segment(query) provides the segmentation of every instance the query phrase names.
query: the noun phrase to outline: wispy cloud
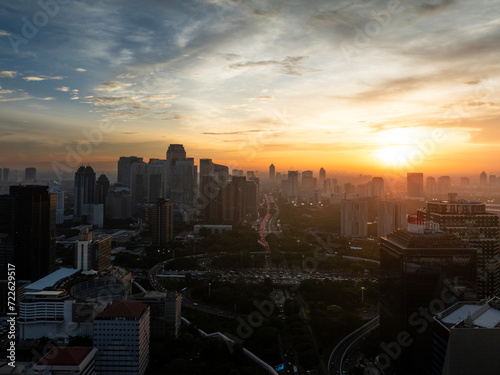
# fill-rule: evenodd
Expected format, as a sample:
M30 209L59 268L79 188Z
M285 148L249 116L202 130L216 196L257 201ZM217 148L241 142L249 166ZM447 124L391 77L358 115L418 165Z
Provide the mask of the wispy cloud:
M85 72L88 70L81 68L76 68L75 71L80 72Z
M69 87L65 86L60 86L62 87L58 87L54 90L56 90L64 92L68 92L70 89Z
M287 56L286 58L280 61L276 60L271 60L251 61L235 63L228 66L232 69L239 69L254 68L272 66L281 66L281 74L292 76L301 76L304 69L301 65L302 65L303 61L309 57L307 56Z
M51 76L41 75L39 76L27 76L22 78L23 80L28 81L36 81L55 80L61 80L65 78L61 76Z
M0 78L15 78L17 74L17 71L0 71Z

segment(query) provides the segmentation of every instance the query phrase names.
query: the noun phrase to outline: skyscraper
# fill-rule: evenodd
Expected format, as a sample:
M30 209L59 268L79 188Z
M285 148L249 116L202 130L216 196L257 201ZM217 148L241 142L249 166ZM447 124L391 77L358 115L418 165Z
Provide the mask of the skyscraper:
M166 200L161 198L153 204L152 209L152 216L151 220L152 232L152 237L153 245L160 248L165 248L170 241L172 240L173 236L173 204Z
M36 168L32 167L28 168L25 168L25 180L24 178L25 183L34 183L36 180Z
M81 166L75 174L74 183L75 204L74 205L74 216L79 220L82 215L82 209L83 205L88 204L94 204L95 200L95 195L96 175L92 167L88 166L87 167Z
M56 199L56 224L63 224L64 222L65 199L65 194L63 190L57 185L56 186L50 189L50 193L55 193L57 198Z
M383 199L385 196L384 179L381 177L373 177L371 184L371 196Z
M185 161L186 159L186 152L183 145L181 144L170 144L168 148L166 153L167 161L172 165L173 165L178 161Z
M131 165L134 163L143 163L143 157L129 156L131 157L120 157L118 164L118 171L117 182L126 186L131 187Z
M288 177L287 181L288 191L288 196L293 202L293 200L297 200L298 194L298 171L288 171Z
M313 187L313 171L308 170L302 172L301 188L304 189L312 189Z
M16 267L16 277L20 280L37 280L49 274L55 270L55 231L56 209L56 194L49 193L47 186L28 185L24 186L10 186L10 198L3 196L0 209L8 211L0 213L0 217L5 218L0 223L6 224L10 222L7 228L0 228L0 233L7 234L7 246L13 246L13 250L7 249L9 254L13 254Z
M110 184L109 180L106 175L102 174L101 174L97 180L96 185L96 196L95 203L100 204L105 204L106 197L110 187Z
M411 199L418 199L422 200L423 198L423 173L407 173L407 197Z
M485 171L483 171L480 175L480 183L481 187L485 187L487 186L488 178L488 177Z
M433 230L439 230L454 234L465 240L472 247L478 249L477 265L478 282L477 291L480 298L496 295L499 291L500 285L500 275L498 261L500 257L499 242L499 217L495 214L486 212L486 205L482 202L474 202L463 200L455 200L453 194L450 194L450 199L446 201L428 201L426 209L419 209L418 214L424 221L426 228Z
M368 220L368 201L357 199L351 200L341 200L341 236L348 237L367 236L368 234L367 224Z
M407 219L407 206L406 202L398 201L381 201L383 200L377 202L377 237L384 237L393 231L397 229L403 229L407 228L408 224Z
M435 178L431 176L430 176L426 178L426 194L430 196L435 196L437 193L437 186Z
M3 182L8 182L9 180L9 175L10 169L8 168L3 168Z
M326 179L326 171L322 166L319 171L319 185L320 189L324 189L324 182Z
M437 190L438 194L442 196L447 196L449 192L450 194L451 188L451 177L449 176L441 176L438 178L437 185Z
M275 181L275 168L274 164L271 164L269 168L269 180L274 183Z
M430 361L432 344L430 323L432 319L432 314L436 314L467 294L473 295L475 290L476 276L476 250L469 248L465 242L453 235L440 232L416 233L400 228L381 240L380 271L380 335L385 347L390 348L391 343L397 343L403 332L406 336L405 342L410 345L399 346L400 356L390 359L386 353L380 355L379 360L387 363L394 359L393 365L402 375L427 374L431 367Z

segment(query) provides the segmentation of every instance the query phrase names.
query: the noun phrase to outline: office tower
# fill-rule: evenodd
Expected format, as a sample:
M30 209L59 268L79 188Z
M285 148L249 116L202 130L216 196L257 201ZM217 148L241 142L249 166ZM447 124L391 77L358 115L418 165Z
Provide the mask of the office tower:
M186 152L182 144L170 144L167 150L166 155L167 161L172 165L179 161L185 161L186 159Z
M432 328L433 334L432 363L432 375L453 375L486 374L496 373L500 366L500 358L498 354L500 347L500 323L498 319L500 315L500 300L497 296L487 301L471 302L459 301L435 317Z
M143 303L150 307L150 333L152 338L164 338L170 335L178 338L181 326L181 296L176 292L164 292L150 291L133 297L133 301Z
M426 194L430 196L435 196L437 193L437 186L436 181L434 177L429 176L429 177L426 178Z
M368 214L368 201L359 199L351 200L344 200L341 201L341 235L345 237L352 237L367 236L368 232L367 230Z
M56 194L56 224L63 224L64 222L65 197L65 194L63 190L57 185L55 187L50 188L50 193L52 193Z
M251 179L256 178L255 171L247 171L247 177L246 175L247 180Z
M496 185L496 175L490 175L489 178L489 185L493 187Z
M269 168L269 179L271 182L275 182L276 175L275 174L275 168L274 164L271 164Z
M93 204L95 201L95 195L96 175L92 167L88 166L87 167L81 166L75 174L74 183L75 204L74 205L74 215L78 221L82 215L82 209L83 205L88 204Z
M111 267L111 249L112 245L111 240L111 236L105 235L101 235L93 236L92 232L87 228L80 230L79 239L76 244L75 264L76 268L84 271L94 270L100 272L105 270Z
M349 183L345 183L344 186L344 193L349 194L351 194L355 192L355 186L353 184Z
M81 231L79 235L79 239L76 245L76 254L75 258L76 262L76 268L85 272L90 270L91 268L90 253L89 246L92 240L92 234L87 227Z
M100 204L105 204L106 197L110 187L110 183L109 180L106 175L102 174L101 174L97 180L96 184L95 203Z
M96 372L100 375L111 374L115 375L124 374L132 374L143 375L148 365L149 359L150 329L150 308L146 304L135 302L117 302L112 304L107 309L102 312L94 319L93 330L94 346L98 351L96 359Z
M127 219L132 217L132 202L129 190L122 190L117 189L113 190L109 190L106 199L106 203L105 218L112 220L120 220Z
M37 375L96 375L95 366L95 358L97 351L97 349L89 347L57 347L52 349L33 366L34 374Z
M282 180L282 175L279 171L277 174L276 172L276 184L278 187L281 186Z
M165 248L170 241L172 240L173 236L173 205L168 201L162 198L154 203L152 207L152 217L151 221L152 231L152 237L153 245L160 248Z
M10 169L8 168L3 168L3 182L9 182L9 175Z
M259 186L257 182L253 180L248 180L245 185L246 203L246 215L249 220L256 217L259 207L259 202L258 198L259 194Z
M477 265L478 283L477 290L479 299L495 295L499 292L500 282L500 278L498 260L500 256L499 243L499 217L495 214L486 212L486 205L482 202L474 202L463 200L455 200L455 194L450 194L450 199L447 201L437 201L427 202L426 209L418 209L418 214L424 221L426 228L433 230L440 230L446 232L455 234L464 240L472 247L478 249Z
M487 185L487 181L488 177L485 171L483 171L480 175L480 183L481 187L486 187Z
M407 206L406 202L396 201L377 201L377 237L384 237L393 231L397 229L403 229L407 228L408 224L407 219Z
M233 169L232 172L232 176L243 176L243 170Z
M222 192L222 217L223 221L234 223L244 223L246 219L247 207L247 193L246 195L247 181L245 176L233 176L230 182L225 187Z
M299 189L298 182L298 178L299 174L298 171L288 171L288 180L287 178L288 184L288 196L292 201L296 201L298 196L298 187Z
M143 163L143 157L129 156L131 157L120 157L118 164L118 171L117 180L118 184L122 184L130 188L131 178L131 165L134 163Z
M319 186L322 190L324 186L324 182L326 179L326 171L322 166L319 171Z
M14 252L16 227L15 224L15 211L14 213L15 205L14 198L10 195L0 195L0 269L7 270L8 268L8 264L16 264L15 251ZM0 278L6 280L7 278L7 273L5 272ZM7 305L7 291L5 287L5 305Z
M442 176L438 178L437 185L437 190L439 195L443 196L447 196L448 193L450 193L451 187L451 180L450 176Z
M430 324L434 315L457 301L458 298L465 298L469 295L474 296L476 281L476 249L469 248L466 242L451 234L439 232L416 233L403 229L399 229L381 239L380 264L380 333L383 347L394 349L394 343L401 342L401 333L405 334L404 342L412 344L399 346L401 353L397 358L390 358L386 352L380 356L380 361L391 363L391 373L411 375L428 373L431 368L431 354L432 338Z
M200 176L212 176L214 173L214 165L212 161L212 159L200 159L200 172L199 170Z
M301 187L303 189L312 189L313 187L313 172L309 170L302 172Z
M407 173L407 197L410 199L416 199L423 200L423 173Z
M47 186L28 185L24 186L10 186L10 198L4 195L0 201L0 209L6 211L0 212L1 222L4 228L0 228L0 233L3 233L5 244L7 254L14 254L14 263L16 267L16 279L21 280L37 280L54 271L55 267L55 231L56 209L56 194L49 193Z
M159 198L165 198L170 192L170 185L171 173L170 166L167 161L163 161L156 159L151 159L148 163L140 162L132 164L130 168L130 192L133 204L154 202Z
M460 185L463 187L470 185L470 179L467 177L461 177L460 180Z
M24 178L25 183L33 184L36 180L36 168L32 167L28 168L25 168L25 180Z
M385 196L384 179L381 177L373 177L372 181L371 182L371 196L383 199Z
M3 168L0 168L0 182L3 182Z

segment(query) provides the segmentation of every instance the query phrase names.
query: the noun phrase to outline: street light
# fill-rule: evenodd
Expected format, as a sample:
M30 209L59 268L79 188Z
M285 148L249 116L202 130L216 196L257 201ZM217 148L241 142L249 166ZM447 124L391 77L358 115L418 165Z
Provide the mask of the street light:
M362 295L362 303L364 303L364 291L366 288L365 287L361 287Z
M208 286L208 296L210 299L210 293L211 295L210 290L211 292L210 286L211 288L211 284L209 281Z

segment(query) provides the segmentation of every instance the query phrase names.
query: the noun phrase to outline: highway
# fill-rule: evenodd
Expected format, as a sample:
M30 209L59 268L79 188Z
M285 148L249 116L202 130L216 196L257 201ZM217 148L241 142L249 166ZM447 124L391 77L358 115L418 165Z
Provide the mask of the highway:
M341 341L337 345L333 350L330 356L328 364L328 370L330 375L343 375L343 365L347 355L352 349L366 334L375 329L379 327L379 316L376 317L346 337Z

